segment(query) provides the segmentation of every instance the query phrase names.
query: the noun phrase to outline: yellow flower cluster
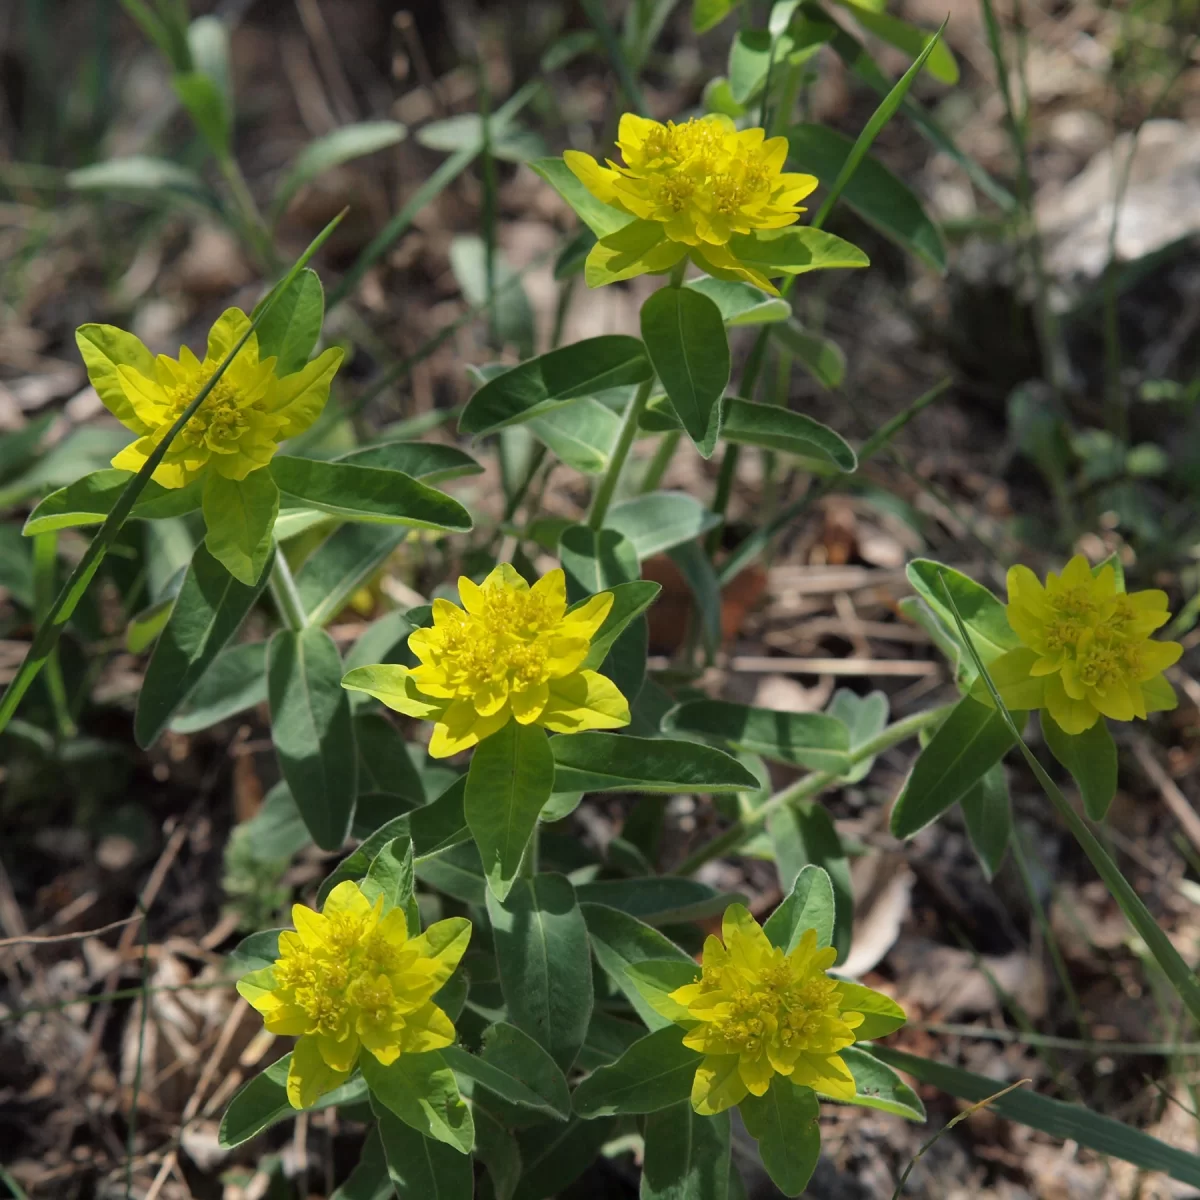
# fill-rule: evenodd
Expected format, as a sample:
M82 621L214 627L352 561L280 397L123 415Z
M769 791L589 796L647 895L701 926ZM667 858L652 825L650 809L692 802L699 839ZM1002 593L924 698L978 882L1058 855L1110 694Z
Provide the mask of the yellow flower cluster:
M364 667L348 673L342 685L371 694L396 711L436 722L428 753L443 758L466 749L500 730L511 719L561 733L621 727L631 720L627 700L609 679L582 666L614 600L611 592L597 594L579 607L567 613L564 572L555 568L530 587L510 564L501 564L479 585L462 576L458 582L462 608L443 598L433 602L433 627L415 630L407 642L421 663L415 669L386 665Z
M852 1099L856 1093L855 1080L838 1052L855 1043L855 1031L864 1021L863 1013L854 1009L852 996L869 990L830 979L826 973L837 957L833 948L818 949L816 931L809 929L790 955L772 945L761 927L744 906L735 903L725 910L721 937L709 936L703 946L701 979L671 992L670 998L687 1009L693 1024L683 1043L705 1056L696 1072L691 1099L696 1112L711 1116L741 1102L747 1095L762 1096L777 1073L834 1099Z
M272 966L246 975L237 983L239 993L263 1016L266 1029L276 1035L297 1037L287 1081L288 1100L295 1108L305 1108L349 1078L363 1048L386 1067L404 1053L419 1053L449 1046L455 1039L454 1026L432 998L452 974L469 942L472 925L462 917L436 922L418 937L408 938L403 911L397 908L384 914L382 897L371 905L355 882L345 881L332 890L321 913L296 903L291 911L296 930L279 935L280 956Z
M762 271L741 261L729 245L735 236L780 229L795 223L803 210L798 204L818 186L815 176L783 172L789 146L785 137L766 138L761 127L739 131L728 117L717 114L666 125L627 113L621 118L617 143L625 165L610 161L606 168L584 152L566 151L565 163L595 198L658 228L644 231L641 241L627 229L597 244L588 260L614 264L613 250L637 243L638 261L612 277L668 270L687 256L706 272L722 278L743 279L769 291L776 291Z
M1118 590L1113 566L1107 564L1094 575L1083 555L1076 555L1059 576L1049 572L1044 586L1029 568L1015 565L1007 574L1009 601L1006 611L1010 625L1024 645L998 659L991 669L1005 702L1020 708L1044 707L1067 734L1082 734L1102 716L1123 721L1146 717L1149 712L1175 708L1176 696L1161 672L1176 662L1183 651L1179 643L1153 641L1150 635L1170 619L1165 592L1150 589L1127 594Z
M277 377L274 356L260 361L257 339L253 333L195 414L171 444L152 478L164 488L180 488L194 481L210 465L220 476L237 481L271 462L280 441L303 432L313 423L327 401L330 385L344 354L340 348L329 348L299 371ZM75 336L91 381L105 405L138 438L112 459L115 468L137 472L248 328L249 317L232 307L211 327L204 361L184 346L177 360L165 355L154 356L134 335L108 325L83 325Z

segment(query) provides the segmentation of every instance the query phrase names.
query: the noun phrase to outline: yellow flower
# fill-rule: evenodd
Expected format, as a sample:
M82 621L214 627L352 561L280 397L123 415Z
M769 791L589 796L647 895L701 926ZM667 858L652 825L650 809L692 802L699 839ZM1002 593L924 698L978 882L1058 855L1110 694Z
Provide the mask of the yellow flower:
M386 1067L403 1053L416 1054L452 1045L456 1034L450 1019L431 999L454 971L471 937L471 923L462 917L435 922L420 937L408 938L403 910L395 907L384 915L382 896L371 906L356 883L345 880L331 891L321 913L296 903L291 911L296 930L279 934L280 956L272 966L246 975L237 983L238 991L263 1016L266 1029L276 1035L297 1037L287 1081L287 1096L293 1107L308 1108L323 1094L339 1086L350 1076L363 1048Z
M341 348L329 348L300 370L279 378L274 356L260 362L257 338L253 333L200 407L168 449L152 478L164 488L181 488L199 477L207 465L227 479L240 480L270 462L280 441L305 431L326 404L331 381L343 357ZM249 325L249 317L232 307L211 328L203 362L184 346L177 360L165 355L153 356L136 337L112 326L91 324L80 327L75 336L92 384L109 410L138 437L111 460L114 467L137 472Z
M665 125L627 113L621 118L617 143L625 163L602 166L589 155L576 151L565 152L563 161L593 196L639 220L598 242L589 255L588 267L602 267L604 283L646 272L665 272L687 256L701 269L720 278L745 280L774 294L776 290L761 270L740 260L732 241L738 236L785 228L798 220L801 201L818 186L815 176L783 172L789 148L786 137L766 138L763 128L738 131L729 117L713 115Z
M1024 646L1001 656L989 669L1005 703L1018 708L1046 708L1066 734L1079 734L1092 727L1100 716L1127 721L1176 706L1175 692L1161 672L1176 662L1183 651L1180 643L1152 641L1150 635L1170 619L1165 592L1146 590L1128 594L1118 591L1113 566L1107 565L1094 575L1082 554L1072 558L1060 576L1049 572L1044 586L1029 568L1018 565L1009 569L1007 618Z
M420 662L417 668L382 665L359 668L346 676L342 686L369 693L397 712L436 722L428 753L434 757L445 757L466 749L500 730L511 719L561 733L616 728L630 723L628 702L611 681L594 671L581 668L614 600L611 591L595 595L573 611L567 613L564 572L554 568L531 588L510 564L499 564L480 586L462 576L458 581L462 608L444 599L434 600L432 628L417 629L407 643Z
M790 954L771 944L760 925L741 904L730 905L724 912L722 939L710 935L704 944L700 980L671 992L670 999L685 1007L696 1024L689 1029L683 1044L705 1055L694 1077L691 1099L696 1112L711 1116L741 1102L748 1094L763 1096L777 1073L834 1099L852 1099L856 1093L855 1080L838 1052L853 1044L865 1014L854 1009L855 998L870 990L828 978L826 972L837 956L832 948L818 949L816 930L808 929Z

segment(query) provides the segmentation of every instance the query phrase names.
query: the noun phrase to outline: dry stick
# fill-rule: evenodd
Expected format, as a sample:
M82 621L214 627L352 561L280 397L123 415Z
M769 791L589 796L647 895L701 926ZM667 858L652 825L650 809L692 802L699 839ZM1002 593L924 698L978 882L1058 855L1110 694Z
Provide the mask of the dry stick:
M1144 773L1159 790L1162 798L1195 848L1200 851L1200 817L1179 788L1166 772L1153 754L1144 738L1138 737L1132 743L1134 754Z
M101 935L139 920L140 914L136 914L117 920L99 928L67 934L42 936L38 935L27 935L0 939L0 949L17 945L34 945L60 943L80 940Z

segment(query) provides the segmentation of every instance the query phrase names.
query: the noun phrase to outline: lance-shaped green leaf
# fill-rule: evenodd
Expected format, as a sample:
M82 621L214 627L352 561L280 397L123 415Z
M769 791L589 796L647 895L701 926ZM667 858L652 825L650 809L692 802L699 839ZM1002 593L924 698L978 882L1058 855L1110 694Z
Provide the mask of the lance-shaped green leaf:
M827 708L827 712L843 722L849 730L851 755L880 734L886 726L889 708L887 696L882 691L874 691L865 696L860 696L845 687L836 691ZM875 760L870 758L858 762L843 778L846 783L859 782L868 776Z
M475 1139L470 1110L461 1097L454 1073L438 1051L402 1054L388 1066L383 1066L371 1053L363 1051L359 1061L363 1077L372 1095L372 1103L378 1117L381 1108L393 1114L406 1126L427 1138L451 1147L462 1155L468 1155ZM385 1150L389 1139L384 1136Z
M248 972L272 966L279 957L279 935L285 930L279 929L256 931L242 939L225 960L225 967L228 973L237 977Z
M607 791L634 792L696 792L713 794L735 792L757 787L757 781L735 758L715 748L684 741L637 738L628 735L586 732L552 739L551 748L556 766L554 790L590 792Z
M907 576L914 589L933 611L955 643L961 645L953 614L947 606L940 579L944 578L958 610L983 661L988 664L1006 652L1021 647L1022 643L1009 624L1004 605L985 587L959 572L933 560L915 559L906 568Z
M186 734L201 731L267 700L266 669L266 642L258 642L228 646L215 657L169 723L169 728L174 732Z
M719 518L693 497L681 492L659 491L642 495L613 506L605 518L605 527L621 533L632 542L640 561L703 535L718 523Z
M92 472L65 487L52 492L39 501L26 520L22 531L26 537L67 528L98 524L104 520L134 476L129 472L110 468ZM129 519L161 519L186 515L200 508L202 485L199 480L183 488L167 489L151 480L147 483L130 511Z
M730 251L744 264L772 274L799 275L813 270L863 268L870 265L867 255L853 244L826 232L806 225L798 225L779 230L761 231L751 234L734 234L729 244Z
M327 851L340 848L349 831L357 789L357 760L348 695L341 686L342 662L335 643L325 631L313 627L299 632L281 630L274 635L268 649L268 691L272 720L272 738L284 777L316 844Z
M511 1200L520 1178L522 1167L520 1148L514 1135L485 1109L477 1106L474 1112L476 1140L474 1150L475 1157L483 1163L489 1175L495 1200Z
M324 316L324 296L319 277L310 269L304 269L279 297L264 318L257 331L260 361L272 356L277 359L275 374L279 377L299 371L306 365L319 337Z
M531 419L527 424L530 431L563 463L586 474L600 474L608 468L613 448L618 438L621 425L620 415L602 401L592 397L581 397Z
M459 1145L428 1137L403 1119L399 1119L379 1097L372 1097L372 1106L387 1163L391 1185L398 1200L455 1200L472 1195L474 1183L472 1161L467 1152L460 1153ZM470 1122L471 1147L474 1143L474 1125Z
M1071 735L1064 732L1048 710L1040 710L1041 727L1046 744L1059 763L1069 771L1079 788L1086 813L1094 822L1103 820L1116 793L1118 760L1116 747L1103 717L1081 734Z
M610 586L605 589L613 593L613 602L604 622L591 641L588 655L583 664L586 669L597 669L603 662L609 651L625 629L655 601L661 591L661 585L648 580L635 580Z
M568 596L574 603L581 603L588 597L618 584L629 584L637 579L639 568L638 554L631 541L615 530L609 529L594 530L585 525L577 524L565 528L559 538L559 558L567 578Z
M917 1094L896 1072L871 1053L855 1045L842 1049L839 1054L855 1080L856 1092L854 1099L849 1101L839 1098L840 1102L892 1113L910 1120L922 1122L926 1120L925 1108Z
M647 354L685 430L705 457L711 454L719 431L721 412L720 401L730 377L730 355L722 314L715 302L695 290L681 287L664 287L652 294L641 308L641 331Z
M837 343L828 338L813 334L801 327L798 321L793 319L775 326L771 332L777 342L800 362L803 367L826 389L834 389L840 386L844 379L846 362L844 353Z
M339 456L335 461L401 472L430 485L457 478L481 473L484 469L475 458L455 446L434 442L396 440L380 442L362 447Z
M747 903L746 898L735 892L719 892L701 881L668 876L653 876L644 878L593 881L576 885L576 891L581 903L595 903L618 909L655 926L684 924L705 919L720 913L732 902Z
M685 287L705 295L717 305L725 324L729 327L747 326L785 321L791 316L791 307L787 301L768 294L748 283L738 280L725 280L706 275L686 282Z
M919 56L936 36L913 26L892 16L870 0L834 0L852 14L858 24L881 40L903 51L913 58ZM925 70L942 83L953 85L959 81L959 70L953 54L944 41L937 40L925 62Z
M624 335L606 335L578 342L529 360L490 380L471 397L460 418L459 427L462 432L480 435L538 416L578 397L594 395L609 388L644 382L653 371L641 340Z
M392 723L383 714L363 711L354 716L355 738L359 755L360 769L360 790L399 796L411 802L413 806L424 806L426 802L424 784L408 751L408 743Z
M698 981L701 975L701 966L693 960L672 959L653 959L626 965L625 972L644 1001L661 1017L670 1022L692 1024L696 1020L688 1008L672 997L675 991ZM738 898L732 896L731 903Z
M1053 1099L1022 1087L999 1096L1007 1081L990 1078L884 1046L872 1046L870 1053L885 1063L948 1094L975 1103L992 1097L988 1107L997 1116L1024 1124L1061 1141L1068 1141L1106 1155L1126 1161L1148 1171L1160 1171L1193 1187L1200 1186L1200 1156L1173 1147L1129 1125L1094 1112L1081 1105Z
M727 441L797 455L827 463L842 472L853 472L857 466L857 458L851 446L832 429L804 415L776 405L757 403L733 397L727 404L722 436Z
M454 499L400 472L349 463L329 462L278 455L272 461L270 470L286 502L294 506L329 512L348 520L401 525L431 530L465 532L472 527L471 518L465 509Z
M548 1116L552 1119L566 1121L570 1111L565 1078L559 1073L562 1083L562 1098L568 1102L565 1108L553 1105L524 1082L521 1077L503 1069L479 1056L470 1054L462 1047L452 1046L442 1051L443 1056L459 1076L471 1081L472 1088L477 1085L509 1104Z
M612 1118L587 1121L574 1116L565 1126L541 1126L518 1134L523 1171L512 1200L544 1200L561 1195L566 1188L592 1165L601 1149L614 1136L615 1122Z
M473 755L467 777L464 810L467 821L480 852L490 890L503 900L508 894L541 811L555 788L555 764L545 730L536 725L522 725L513 720L479 744Z
M762 1162L773 1182L786 1197L799 1196L808 1184L820 1153L819 1104L813 1089L795 1085L787 1077L777 1076L763 1097L747 1096L739 1107L746 1129L757 1142Z
M593 195L559 157L547 157L532 162L528 165L555 190L598 238L604 237L635 221L631 215L601 201Z
M588 1119L610 1115L651 1113L675 1105L689 1097L696 1070L702 1060L700 1053L683 1045L684 1029L673 1025L656 1030L632 1045L615 1063L597 1069L578 1086L573 1095L573 1107L577 1114Z
M329 1200L388 1200L395 1195L378 1127L369 1132L363 1145L358 1162L347 1179L332 1194Z
M905 785L892 810L890 826L894 837L908 838L927 826L970 791L1016 742L1003 716L994 708L968 696L959 701L920 753Z
M826 871L817 865L807 865L800 870L787 897L776 909L762 927L770 943L790 954L798 945L807 929L815 929L819 948L831 945L835 924L835 899L832 883Z
M549 1111L565 1120L570 1115L570 1096L565 1076L551 1055L534 1039L514 1025L503 1021L488 1027L483 1034L482 1059L506 1074L521 1081L538 1096Z
M847 768L850 743L848 730L842 721L827 714L783 712L723 701L688 701L674 708L663 721L663 731L690 734L719 739L735 747L771 760L837 773ZM746 787L758 787L755 781Z
M241 583L251 586L261 577L273 547L272 533L279 506L279 491L269 471L260 469L250 473L244 480L229 480L214 471L208 472L204 481L202 505L206 527L205 545L211 554Z
M495 943L501 985L510 1021L546 1049L564 1072L569 1071L585 1039L593 1003L587 927L570 883L561 875L544 874L517 881L502 904L489 890L487 902Z
M992 878L1001 865L1010 840L1012 829L1012 812L1006 772L1002 762L996 762L960 800L961 809L970 842L988 879Z
M414 874L413 867L413 851L411 839L405 836L389 840L374 858L360 887L363 894L372 905L382 896L385 913L394 908L406 908L413 895Z
M184 197L212 209L218 209L217 200L201 178L193 171L173 161L148 155L131 155L107 160L70 171L66 176L67 186L76 191L109 191L139 193L162 193Z
M336 530L307 558L296 576L296 586L310 625L326 626L345 607L349 600L382 566L389 556L409 534L404 527L349 523Z
M698 1115L686 1101L650 1115L645 1124L645 1148L640 1198L647 1200L730 1200L731 1144L731 1123L728 1111L713 1117Z
M135 737L141 747L147 747L157 740L175 713L235 633L265 587L267 570L252 587L239 582L202 546L196 549L171 615L156 644L139 695L134 724Z

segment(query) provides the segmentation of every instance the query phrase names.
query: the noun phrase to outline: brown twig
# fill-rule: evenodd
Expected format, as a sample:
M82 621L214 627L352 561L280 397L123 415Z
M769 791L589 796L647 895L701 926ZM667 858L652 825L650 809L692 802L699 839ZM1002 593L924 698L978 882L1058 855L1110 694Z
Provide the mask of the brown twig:
M1200 851L1200 816L1174 781L1170 777L1158 761L1144 738L1135 738L1132 743L1134 754L1141 768L1150 781L1159 789L1162 798L1195 848Z
M36 935L32 934L0 939L0 949L18 945L38 945L70 942L102 935L116 929L121 928L139 920L139 914L134 914L94 929L56 935Z

